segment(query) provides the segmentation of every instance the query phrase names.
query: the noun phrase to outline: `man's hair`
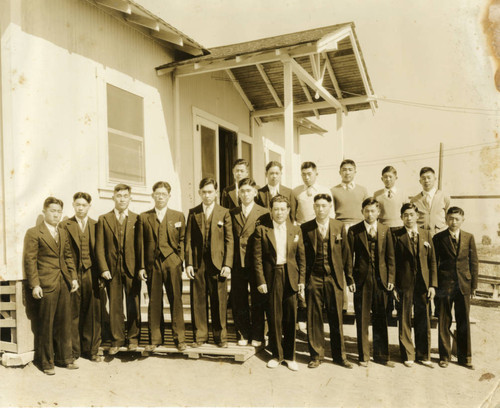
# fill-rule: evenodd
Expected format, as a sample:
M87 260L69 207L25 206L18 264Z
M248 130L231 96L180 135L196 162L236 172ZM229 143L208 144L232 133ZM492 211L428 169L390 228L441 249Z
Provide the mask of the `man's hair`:
M343 166L346 165L352 165L355 169L356 167L356 166L355 162L351 159L344 159L341 163L339 168L342 169Z
M429 167L422 167L420 171L419 176L421 176L426 173L429 172L433 172L431 173L435 174L435 172L433 168Z
M465 214L463 209L459 207L453 206L447 210L447 211L446 215L457 214L464 216Z
M218 186L217 182L214 178L208 177L206 177L201 180L199 184L199 188L200 190L204 188L206 186L211 184L213 185L215 190L217 190Z
M250 166L249 165L248 161L244 159L241 158L236 160L235 161L232 167L233 170L237 165L245 165L247 169L248 170Z
M44 202L43 207L44 210L48 208L51 204L56 204L61 206L61 210L63 207L63 201L55 197L49 196L51 197L46 198Z
M382 176L386 173L390 172L397 176L397 172L395 168L394 167L389 165L389 166L384 167L382 170Z
M307 169L312 168L314 170L318 169L317 168L316 164L314 162L310 161L305 161L307 162L303 162L301 166L301 171Z
M78 199L82 199L86 200L88 204L90 204L92 200L91 196L89 193L83 192L78 192L73 195L73 201L75 201Z
M316 194L314 197L314 202L318 201L319 200L323 199L329 202L330 203L332 203L332 198L329 194L321 193L320 194Z
M418 208L414 203L408 202L410 203L404 203L401 208L400 210L400 214L403 215L405 211L412 209L417 213L418 213Z
M270 168L274 167L278 167L280 170L281 172L282 168L282 164L280 162L276 161L271 161L266 165L265 169L266 173L270 170Z
M284 196L280 194L277 194L271 199L270 204L270 208L272 209L274 205L274 203L279 203L284 202L287 204L287 208L290 208L290 202L287 197Z
M163 188L167 189L167 190L170 195L171 189L171 187L169 183L165 181L158 181L153 185L152 190L154 192L159 188Z
M243 186L248 185L255 188L256 186L256 185L255 181L251 178L244 178L238 182L238 188L242 188Z
M362 209L363 209L367 206L371 205L375 205L379 208L380 206L378 201L373 197L367 197L362 203Z
M130 186L123 183L119 183L121 184L117 184L114 188L114 193L116 193L120 191L127 190L130 194L131 192L131 188Z

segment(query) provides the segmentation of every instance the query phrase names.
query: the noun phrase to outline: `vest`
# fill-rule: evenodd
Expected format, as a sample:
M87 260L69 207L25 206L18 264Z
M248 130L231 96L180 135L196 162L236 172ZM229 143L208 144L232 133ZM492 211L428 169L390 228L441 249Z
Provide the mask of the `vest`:
M320 275L332 273L332 268L330 264L330 245L329 234L327 234L327 238L324 239L318 228L316 231L316 253L313 271L316 274L320 274Z
M369 250L370 258L370 270L374 272L379 270L378 269L378 260L377 239L376 237L372 237L367 233L368 246Z
M157 245L155 252L155 258L159 257L160 253L164 259L171 255L174 251L170 245L168 240L167 227L167 219L166 215L165 215L161 224L157 218L156 219L155 226L158 238Z
M205 215L203 215L202 220L203 244L203 249L205 254L210 254L211 244L211 226L213 214L213 211L208 219L205 219Z
M412 252L414 269L414 274L415 276L420 268L419 252L418 239L420 239L419 235L417 235L417 241L415 244L411 238L409 238L411 248Z
M119 254L123 256L124 251L124 247L126 231L126 227L128 220L128 216L124 218L123 224L118 223L120 222L116 218L116 234L118 238L118 250Z
M79 238L80 242L80 263L79 268L82 270L87 270L92 266L92 262L90 254L90 231L89 222L88 220L85 230L83 231L78 227Z

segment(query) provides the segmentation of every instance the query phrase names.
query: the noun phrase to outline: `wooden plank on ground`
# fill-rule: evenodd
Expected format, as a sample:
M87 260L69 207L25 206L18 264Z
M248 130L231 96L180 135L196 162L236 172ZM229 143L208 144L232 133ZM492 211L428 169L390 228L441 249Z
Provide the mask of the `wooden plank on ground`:
M239 346L234 343L228 343L228 348L222 348L215 346L217 345L209 344L205 344L199 347L194 348L190 347L184 352L188 357L193 359L197 359L203 356L213 356L234 358L235 361L239 362L243 362L247 360L258 352L263 349L263 346L256 348L252 346Z

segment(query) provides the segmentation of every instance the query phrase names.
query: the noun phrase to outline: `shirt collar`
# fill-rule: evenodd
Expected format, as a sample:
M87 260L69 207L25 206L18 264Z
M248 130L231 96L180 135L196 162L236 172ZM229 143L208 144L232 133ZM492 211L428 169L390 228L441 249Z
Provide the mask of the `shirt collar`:
M215 202L213 202L210 206L206 206L203 202L202 205L204 213L210 213L212 212L215 205Z
M397 189L395 186L389 189L385 187L384 188L385 194L387 195L390 190L393 194L397 193Z
M451 230L449 230L451 237L456 239L458 240L460 236L460 229L453 233Z
M286 221L281 224L276 223L273 219L273 229L281 231L286 230Z
M368 224L365 220L363 221L366 229L368 231L371 229L369 228L374 228L374 231L377 232L377 222L372 223L374 224Z
M114 211L116 218L119 219L120 215L120 213L115 207ZM123 213L125 217L128 217L128 208L124 210Z
M241 204L242 210L245 214L247 214L252 210L255 203L253 200L248 206L246 206L243 204Z
M354 181L347 183L341 182L342 187L346 190L351 189L351 190L355 188L355 186L356 186Z
M163 209L159 209L155 207L155 211L158 216L163 216L165 215L167 210L167 206L166 205Z
M435 194L437 190L437 188L435 187L433 188L427 192L425 191L423 191L423 195L425 196L427 195L431 197L431 198L434 197Z
M327 228L329 225L329 219L325 220L327 221L323 223L320 223L318 219L316 219L316 222L319 227Z
M272 186L269 184L267 185L270 192L274 192L278 193L279 191L279 184L275 186Z
M86 226L88 221L88 216L86 216L82 219L78 217L75 214L75 218L79 224L83 224L81 225Z
M418 234L418 228L416 225L414 228L410 229L406 227L405 228L408 234L408 235L412 235L409 233L413 233Z
M56 231L57 229L58 228L49 224L45 221L44 222L45 224L51 234L52 234L53 236Z

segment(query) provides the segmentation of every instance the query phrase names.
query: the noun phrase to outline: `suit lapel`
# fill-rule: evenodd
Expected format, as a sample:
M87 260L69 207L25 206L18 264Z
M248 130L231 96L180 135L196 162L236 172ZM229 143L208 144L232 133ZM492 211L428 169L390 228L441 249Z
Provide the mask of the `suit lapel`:
M314 253L316 253L317 247L317 237L316 233L318 229L318 227L317 223L315 223L315 227L309 230L307 233L311 242L313 247Z
M268 239L272 246L274 250L275 254L277 253L276 248L277 247L276 240L274 233L274 229L272 225L271 227L266 228L266 234L268 238Z
M360 239L363 244L364 245L367 252L369 254L370 252L368 244L368 240L367 237L368 233L364 224L363 222L362 229L362 230L359 235L360 235Z
M236 188L235 188L231 190L230 189L229 196L230 196L232 200L235 205L235 206L239 206L238 198L236 194Z
M242 231L246 224L244 219L243 212L241 207L238 207L238 209L235 213L235 219L242 229Z
M132 233L136 220L137 215L129 211L127 219L126 232L125 237L126 241L128 239L132 239L132 243L134 240L134 235L130 236L130 233Z
M293 250L292 252L295 235L293 229L292 224L288 222L286 222L287 236L287 261L288 263L288 259L292 259L293 257Z
M117 222L115 214L113 210L112 211L104 216L104 218L108 224L116 239L118 239L116 230Z
M93 220L89 218L88 219L88 223L90 234L90 243L92 251L95 249L95 228L96 222Z
M256 220L260 214L260 213L255 203L247 218L244 224L243 229L241 234L243 235L249 227L250 228L252 225L255 226Z
M72 217L67 224L67 228L75 243L76 243L79 250L81 249L81 244L78 229L79 231L79 226L77 221L76 221L75 217ZM89 225L90 221L90 220L86 221Z
M377 240L379 256L379 259L383 259L384 258L383 249L384 249L382 244L385 237L386 232L382 226L383 225L378 222L377 223Z
M409 253L413 254L412 247L409 236L405 228L403 228L403 232L404 231L400 237L400 241L402 242L403 246L405 246L409 252Z
M57 243L55 241L52 235L48 229L44 222L41 225L40 229L40 233L42 237L42 238L51 249L57 254L59 254Z
M458 252L455 249L450 231L448 230L446 231L448 231L447 235L444 240L445 245L449 248L450 252L455 256L456 256ZM460 247L460 238L459 241L459 245L458 250Z
M336 241L336 236L337 234L341 236L342 231L335 231L334 226L333 219L330 219L329 224L329 231L330 247L332 255L334 252L334 245Z
M151 213L148 216L148 221L154 234L155 238L157 238L156 219L156 213L154 209L153 209Z
M198 225L199 229L202 233L203 235L203 218L204 216L203 207L201 203L195 210L194 215L194 217Z

